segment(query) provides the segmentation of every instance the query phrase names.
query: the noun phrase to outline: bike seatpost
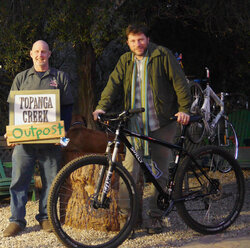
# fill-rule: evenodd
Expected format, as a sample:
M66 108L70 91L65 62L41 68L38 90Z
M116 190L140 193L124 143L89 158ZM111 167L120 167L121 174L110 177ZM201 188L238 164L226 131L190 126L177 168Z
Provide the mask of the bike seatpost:
M221 91L220 96L221 101L224 101L224 98L225 94L226 93L222 92Z
M207 84L210 84L210 72L208 67L205 67L206 72Z

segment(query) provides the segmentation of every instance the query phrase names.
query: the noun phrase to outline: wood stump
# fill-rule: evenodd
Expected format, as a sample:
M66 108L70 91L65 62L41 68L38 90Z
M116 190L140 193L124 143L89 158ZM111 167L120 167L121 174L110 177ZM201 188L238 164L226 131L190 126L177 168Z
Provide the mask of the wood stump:
M98 209L96 212L93 208L89 209L86 208L86 200L91 201L90 197L94 191L95 184L99 175L99 171L94 164L92 168L82 168L73 173L67 183L72 190L72 194L65 195L61 200L61 222L63 222L70 227L99 230L104 231L118 231L120 228L121 217L118 213L118 207L116 202L112 201L108 210L102 209ZM107 133L89 129L79 125L79 126L70 129L66 135L71 139L67 147L63 149L63 159L65 164L78 157L89 154L104 154L108 140L110 140L114 137L107 136ZM118 160L121 163L124 157L123 147L121 147ZM109 193L111 198L115 199L115 195L117 192L112 191ZM119 180L119 178L113 176L111 180ZM143 188L143 179L142 181L142 185L138 186L139 188ZM119 183L117 183L117 187L119 187Z
M65 219L63 221L66 225L80 229L83 228L88 229L92 229L104 231L115 231L119 230L120 225L119 224L117 206L116 202L112 201L109 210L101 209L96 210L93 208L85 208L89 205L85 202L91 201L91 197L94 192L97 179L99 175L99 170L93 164L92 168L82 168L74 172L71 176L68 184L72 189L72 194L64 197L64 199L61 199L61 209L65 211L65 213L61 213L61 216L65 216ZM109 196L110 198L115 197L115 192L112 191ZM113 177L112 180L120 180L117 178ZM112 216L112 218L109 217Z

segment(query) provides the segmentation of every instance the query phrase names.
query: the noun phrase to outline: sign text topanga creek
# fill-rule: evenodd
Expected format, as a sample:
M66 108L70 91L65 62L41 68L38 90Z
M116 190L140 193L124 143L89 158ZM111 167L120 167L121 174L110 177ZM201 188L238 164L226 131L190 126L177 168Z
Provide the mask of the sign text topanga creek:
M53 94L50 94L46 95L32 95L28 96L22 95L16 95L15 98L14 110L15 112L15 125L32 123L51 122L56 121L56 110L55 105L56 107L56 102L55 95Z
M10 91L9 104L10 102L10 121L9 126L6 127L7 137L7 142L10 143L28 144L33 143L59 143L61 137L65 136L64 126L64 122L60 120L60 93L59 89L50 89L46 90L34 90L14 91Z

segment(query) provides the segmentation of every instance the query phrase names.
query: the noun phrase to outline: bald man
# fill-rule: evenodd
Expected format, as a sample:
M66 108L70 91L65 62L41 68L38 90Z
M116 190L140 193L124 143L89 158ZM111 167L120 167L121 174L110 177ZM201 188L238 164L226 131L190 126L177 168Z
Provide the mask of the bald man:
M51 232L52 229L48 220L47 209L47 200L50 187L54 178L58 172L61 161L61 147L54 144L21 144L15 146L12 156L12 179L10 187L11 205L11 212L10 223L3 233L4 237L14 236L19 233L25 228L27 223L25 219L25 208L28 198L28 193L29 187L35 167L37 160L39 164L40 175L42 182L42 188L39 201L39 212L36 216L36 219L44 231ZM11 91L34 90L51 90L52 94L54 89L60 89L61 118L64 122L66 132L69 127L71 119L73 100L68 77L65 73L49 66L49 59L51 55L51 52L47 43L43 40L39 40L34 43L30 52L30 55L33 61L33 67L17 74L12 84ZM10 95L7 101L10 102Z

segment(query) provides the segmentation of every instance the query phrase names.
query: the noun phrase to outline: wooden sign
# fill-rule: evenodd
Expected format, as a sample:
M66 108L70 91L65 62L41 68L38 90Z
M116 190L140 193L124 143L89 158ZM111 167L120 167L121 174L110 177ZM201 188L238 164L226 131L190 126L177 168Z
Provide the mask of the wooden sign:
M58 122L48 122L37 124L16 125L12 126L7 126L6 129L7 139L8 143L18 143L26 141L31 141L46 140L59 138L65 136L64 123L64 121L60 121Z
M45 132L49 132L51 125L46 123L54 123L60 121L60 93L59 89L51 89L49 90L36 90L14 91L10 91L9 102L9 125L8 130L12 130L14 132L13 135L9 132L8 142L12 143L59 143L60 141L59 137L63 137L51 133L47 134ZM38 136L34 135L34 137L32 137L33 132L37 131L39 129ZM18 139L14 138L15 135L20 136ZM42 130L44 125L45 130L46 131ZM39 134L40 130L43 133ZM23 126L27 125L27 127Z

